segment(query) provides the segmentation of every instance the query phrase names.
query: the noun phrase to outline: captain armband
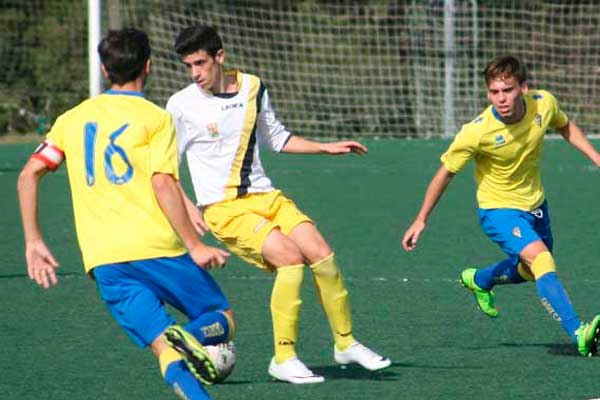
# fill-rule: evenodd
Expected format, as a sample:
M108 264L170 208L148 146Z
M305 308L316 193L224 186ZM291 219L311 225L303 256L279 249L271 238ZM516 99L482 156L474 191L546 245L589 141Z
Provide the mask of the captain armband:
M52 170L56 170L65 159L63 151L48 140L46 140L40 144L34 152L32 157L33 157L43 162L48 168Z

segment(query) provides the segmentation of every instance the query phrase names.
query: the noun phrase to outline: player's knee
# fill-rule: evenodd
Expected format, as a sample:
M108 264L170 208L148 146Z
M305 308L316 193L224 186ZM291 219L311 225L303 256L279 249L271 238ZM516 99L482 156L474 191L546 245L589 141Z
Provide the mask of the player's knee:
M536 256L531 264L530 268L532 273L536 280L540 278L544 275L551 272L556 272L556 268L554 260L552 254L548 251L543 251Z
M281 244L276 250L269 253L266 258L275 268L295 265L304 264L304 258L302 253L296 244L290 240L284 240Z

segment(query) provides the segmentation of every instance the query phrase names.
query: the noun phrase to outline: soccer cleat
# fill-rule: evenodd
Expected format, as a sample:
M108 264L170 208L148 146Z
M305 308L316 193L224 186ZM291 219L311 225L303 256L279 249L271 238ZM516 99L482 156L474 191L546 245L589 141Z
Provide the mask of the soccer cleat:
M387 367L391 365L391 360L376 353L358 342L353 342L346 350L342 351L338 350L336 346L334 346L334 358L337 363L344 365L354 363L358 364L367 369L373 371L379 370Z
M311 370L307 368L305 364L296 357L287 360L280 364L276 363L274 357L271 361L268 369L268 373L277 380L297 384L321 383L325 381L324 377L319 375L314 374Z
M186 331L180 325L172 325L163 334L166 344L175 350L180 354L191 373L201 382L206 385L211 385L219 380L219 374L217 369L206 350L195 338L192 334Z
M490 317L494 318L498 316L498 311L495 307L495 294L490 290L481 289L475 282L475 276L476 268L468 268L461 273L460 280L461 284L472 292L477 302L478 308L484 313Z
M598 352L598 342L600 339L600 315L597 315L591 322L582 324L576 331L578 350L581 355L585 357L590 357L596 355Z

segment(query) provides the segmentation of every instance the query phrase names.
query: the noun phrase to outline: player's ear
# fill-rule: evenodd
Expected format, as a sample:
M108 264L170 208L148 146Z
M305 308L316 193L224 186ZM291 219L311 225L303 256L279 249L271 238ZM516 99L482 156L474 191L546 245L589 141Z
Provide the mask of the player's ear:
M144 69L145 75L148 76L150 74L151 70L151 66L152 64L151 59L148 59L145 64Z
M224 63L225 56L224 51L225 50L221 49L219 50L218 50L214 58L215 58L215 60L218 64L223 65Z
M529 90L528 85L527 83L523 83L522 85L521 83L521 89L523 93L525 93Z
M103 74L107 81L110 81L108 72L104 64L101 64L101 70Z

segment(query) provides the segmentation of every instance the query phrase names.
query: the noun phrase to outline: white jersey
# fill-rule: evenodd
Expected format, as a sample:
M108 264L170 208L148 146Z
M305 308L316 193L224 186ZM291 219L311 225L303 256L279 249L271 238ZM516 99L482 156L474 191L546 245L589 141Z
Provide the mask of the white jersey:
M237 93L225 94L213 94L204 90L194 83L171 96L167 104L167 109L173 116L176 127L180 159L185 152L198 205L203 206L239 197L249 193L268 192L274 190L271 181L266 175L259 157L259 144L278 152L284 147L291 135L276 117L266 89L258 77L233 70L226 73L236 75L239 89Z

